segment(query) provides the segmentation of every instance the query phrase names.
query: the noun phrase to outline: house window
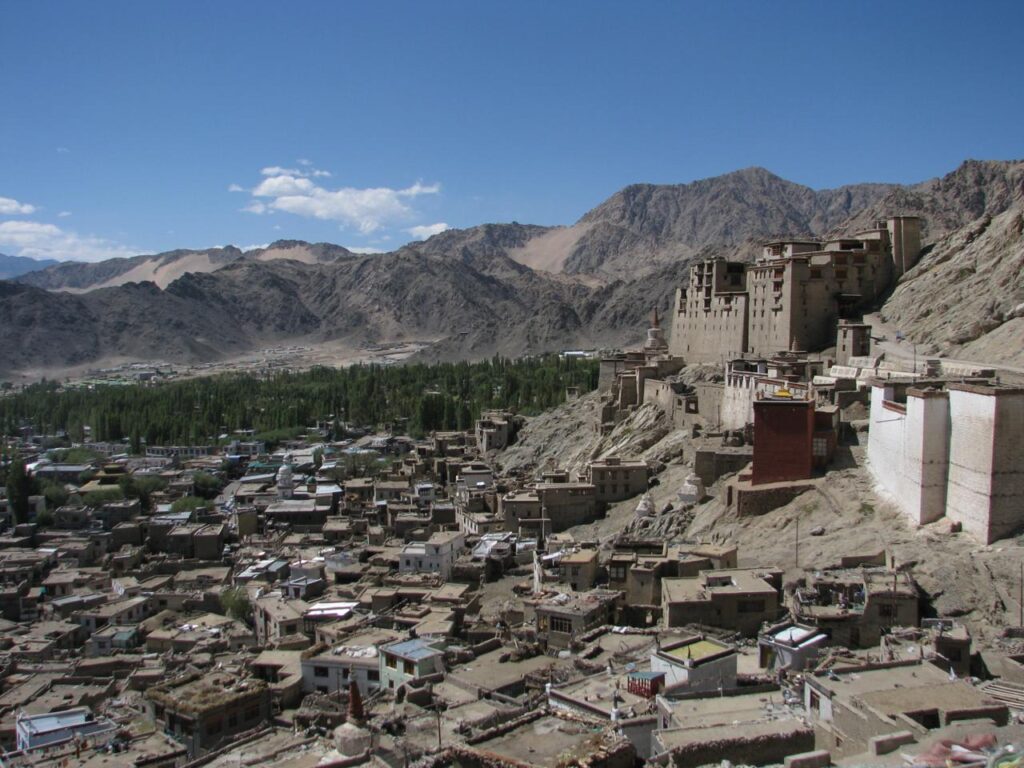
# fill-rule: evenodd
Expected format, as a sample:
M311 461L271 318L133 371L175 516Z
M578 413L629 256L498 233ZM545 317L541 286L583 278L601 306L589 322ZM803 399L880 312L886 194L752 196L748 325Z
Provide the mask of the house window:
M565 634L571 634L572 630L572 624L570 619L559 617L550 617L550 631Z
M387 667L393 669L397 669L397 660L395 656L385 655L385 663Z
M764 600L739 600L737 606L737 613L759 613L765 611L765 604Z
M315 677L328 677L328 668L323 666L314 666L313 672Z
M223 728L223 721L219 718L208 723L206 727L206 735L212 735L217 734L221 732Z
M238 713L232 713L228 718L227 723L229 728L233 728L237 726L238 722Z
M404 673L407 675L415 675L416 671L415 666L411 661L406 660L404 663Z
M260 718L260 709L258 705L249 708L246 713L246 721L249 722L256 720Z
M367 675L367 680L374 682L379 682L380 677L379 670L368 670Z

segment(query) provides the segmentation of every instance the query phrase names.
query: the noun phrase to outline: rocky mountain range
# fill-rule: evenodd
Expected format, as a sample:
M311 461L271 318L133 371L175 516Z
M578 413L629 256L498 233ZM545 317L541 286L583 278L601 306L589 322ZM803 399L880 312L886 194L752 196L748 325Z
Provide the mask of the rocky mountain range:
M46 267L58 264L57 261L48 259L44 260L39 260L27 257L13 256L7 255L0 253L0 280L6 280L18 277L27 273L45 269Z
M1024 206L1024 162L967 162L947 176L912 186L865 184L815 191L754 168L684 185L632 185L620 191L569 227L544 227L510 223L448 231L389 253L360 256L336 245L283 241L245 252L231 246L200 251L180 251L88 264L61 263L0 285L0 370L69 366L113 356L191 362L213 360L285 340L371 342L417 339L434 341L424 357L446 359L625 344L641 335L653 307L667 311L692 259L715 255L750 258L759 240L775 236L823 236L853 230L895 213L923 215L930 252L897 289L882 312L899 318L909 336L940 350L964 347L1000 330L1021 301L1020 239L1012 212ZM950 293L949 305L980 324L935 330L936 313L922 317L911 284ZM961 262L980 263L995 265L975 272L977 283L996 276L983 292L992 308L953 300L964 284ZM969 236L986 220L981 235Z

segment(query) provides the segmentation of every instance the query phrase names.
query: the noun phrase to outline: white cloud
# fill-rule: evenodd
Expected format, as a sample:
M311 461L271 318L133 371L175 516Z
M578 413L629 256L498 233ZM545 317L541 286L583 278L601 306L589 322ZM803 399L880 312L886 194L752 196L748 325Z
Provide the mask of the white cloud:
M430 185L425 185L418 181L410 187L398 191L398 195L405 197L414 197L425 194L436 194L440 192L441 184L437 183Z
M57 214L59 218L64 218L72 216L72 212L65 210L61 211Z
M140 252L106 239L90 236L84 236L47 223L20 220L0 221L0 248L12 249L15 255L43 259L87 261L93 262L111 258L133 256Z
M444 222L440 222L430 225L418 225L404 230L420 240L425 240L433 236L450 229L449 225Z
M30 204L20 202L14 199L5 197L0 197L0 215L30 215L36 211L36 207Z
M269 247L269 243L264 243L262 244L253 244L244 246L240 246L240 251L247 252L257 250L261 250L265 249Z
M377 248L360 246L343 246L352 253L363 255L367 255L384 253L385 251Z
M260 173L267 177L283 176L309 178L316 177L330 177L333 175L329 171L307 167L302 169L279 167L281 166L270 166L261 169ZM306 166L312 165L310 161L301 159L297 162L301 165Z
M295 176L301 176L305 174L304 171L296 169L291 169L278 166L269 166L261 169L260 174L266 176L278 176L282 175Z
M228 187L228 192L243 192L246 190L240 185L232 183Z
M305 195L311 193L317 187L310 179L288 175L279 175L266 178L252 191L253 195L259 197L276 197L292 195Z
M309 218L339 222L344 227L353 227L363 234L375 232L386 224L409 219L414 213L405 200L423 195L439 194L441 187L439 183L425 185L420 181L405 189L395 189L384 187L362 189L349 187L329 189L314 182L310 178L330 174L314 170L300 170L271 166L261 169L261 174L266 177L251 192L255 199L243 210L259 214L279 211Z
M65 154L70 153L70 149L66 147L62 146L58 146L55 151L60 154Z

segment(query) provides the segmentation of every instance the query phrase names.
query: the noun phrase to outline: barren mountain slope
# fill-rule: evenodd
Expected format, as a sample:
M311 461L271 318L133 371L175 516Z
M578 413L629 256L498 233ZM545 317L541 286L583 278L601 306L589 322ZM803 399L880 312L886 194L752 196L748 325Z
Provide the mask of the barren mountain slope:
M111 287L130 282L154 282L163 288L183 273L197 271L212 271L243 256L243 252L233 246L203 250L176 250L154 255L143 255L127 258L110 259L95 263L63 262L47 268L22 275L19 282L50 290L61 290L71 292L80 292L102 287Z
M1024 161L987 161L967 160L948 175L907 187L895 187L888 194L862 210L840 229L848 232L871 227L873 222L895 214L921 216L924 220L924 238L926 242L934 242L986 214L994 216L1017 204L1024 193Z
M986 215L940 240L902 280L880 310L882 318L903 330L909 339L921 345L920 354L937 354L965 360L1024 366L1024 207L1019 205L994 217Z
M655 306L666 317L692 258L750 256L762 236L834 231L855 209L867 207L848 224L851 229L887 213L918 212L935 217L934 232L982 212L995 217L991 233L965 234L939 244L904 281L885 310L910 337L962 355L1019 354L1017 306L1020 300L1019 268L1012 266L1020 245L1012 219L999 216L1020 195L1024 163L968 162L946 177L909 188L869 184L816 192L755 168L686 185L627 187L568 229L499 223L449 231L390 253L362 257L334 245L283 241L244 254L236 248L184 251L83 265L66 263L24 276L19 282L49 289L84 291L81 301L69 296L50 298L11 289L4 290L0 339L9 345L0 367L7 370L116 356L187 361L212 360L283 340L374 342L417 339L437 342L419 356L424 359L460 359L629 344L639 341ZM937 320L937 307L945 305L950 317ZM142 292L131 284L141 278L150 286ZM899 208L908 199L921 210Z
M334 262L355 255L343 247L327 243L314 244L298 241L278 241L265 248L243 251L233 246L200 250L176 250L158 254L108 260L95 263L65 262L22 275L18 281L46 289L77 293L102 288L113 287L133 282L152 282L164 289L182 275L212 272L237 261L257 261L294 260L309 264Z
M253 341L220 307L197 305L194 301L161 290L152 283L135 283L112 289L102 289L79 296L52 293L30 286L0 281L0 346L5 352L0 358L0 371L5 373L33 367L71 366L96 360L109 355L123 355L138 359L207 360L249 348Z
M646 274L666 263L690 256L704 246L738 244L750 238L790 235L816 235L828 231L895 189L895 185L862 184L817 191L785 180L762 168L751 168L683 185L636 184L625 188L585 215L579 222L589 226L563 264L569 273Z

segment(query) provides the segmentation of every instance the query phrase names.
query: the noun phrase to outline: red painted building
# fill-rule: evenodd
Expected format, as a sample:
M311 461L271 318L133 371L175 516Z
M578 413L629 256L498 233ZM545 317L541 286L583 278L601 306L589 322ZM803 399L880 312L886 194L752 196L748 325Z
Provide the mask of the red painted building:
M813 400L800 400L777 395L754 400L754 445L751 484L756 485L774 482L802 480L811 478L814 466L813 443L815 431L815 405Z

